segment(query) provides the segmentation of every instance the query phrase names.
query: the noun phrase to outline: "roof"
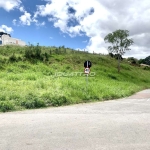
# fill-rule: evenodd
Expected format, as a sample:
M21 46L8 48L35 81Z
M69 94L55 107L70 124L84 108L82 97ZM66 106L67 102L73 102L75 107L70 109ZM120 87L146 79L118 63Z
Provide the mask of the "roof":
M7 33L3 32L0 32L0 37L3 35L9 35L7 36L11 37L11 35Z

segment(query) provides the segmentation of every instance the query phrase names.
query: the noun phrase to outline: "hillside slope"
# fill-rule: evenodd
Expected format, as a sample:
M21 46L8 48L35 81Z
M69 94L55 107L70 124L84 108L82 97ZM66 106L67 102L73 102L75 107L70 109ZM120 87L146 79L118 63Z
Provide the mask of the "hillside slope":
M27 47L19 47L11 46L0 47L0 92L1 90L0 99L0 111L7 111L27 109L45 107L66 105L84 102L95 101L100 101L128 96L138 91L143 89L150 88L150 70L145 70L137 66L131 66L125 59L121 63L121 71L119 74L117 71L117 61L109 56L104 55L92 54L72 50L63 46L58 48L54 47L40 47L39 45L35 46L31 46ZM86 60L90 60L92 63L91 71L93 73L87 78L83 72L84 68L83 64Z

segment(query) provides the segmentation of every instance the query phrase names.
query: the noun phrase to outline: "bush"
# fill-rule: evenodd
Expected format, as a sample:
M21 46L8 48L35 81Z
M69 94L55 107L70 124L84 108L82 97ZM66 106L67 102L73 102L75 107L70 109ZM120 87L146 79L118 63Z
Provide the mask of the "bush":
M142 69L146 70L150 70L150 67L146 66Z
M64 96L51 96L51 93L46 93L42 95L41 98L42 99L47 103L47 106L60 106L64 105L69 104L69 103L66 97Z
M0 101L0 111L5 112L10 111L15 109L15 108L12 102L8 101Z
M6 99L6 95L0 95L0 101L5 101Z
M39 108L46 107L46 106L43 100L37 99L33 99L35 100L32 99L30 100L25 100L21 102L21 106L25 107L27 109Z
M17 60L17 58L13 52L13 55L10 56L9 59L10 62L16 62Z
M68 104L67 103L67 98L64 96L60 96L56 97L53 97L51 100L51 105L54 106L60 106Z
M45 62L49 60L49 54L45 52L46 53L42 53L41 47L40 47L38 43L37 46L35 46L31 45L26 48L24 56L25 58L32 61L33 62L37 62L32 60L40 60Z
M133 57L129 57L127 60L131 62L131 64L135 65L139 65L139 63L137 59Z
M31 92L30 95L29 93L21 103L21 107L22 106L28 109L37 108L46 107L46 106L45 102L35 95L34 96Z
M139 61L140 65L141 63L145 64L150 65L150 56L149 56L144 59L140 59Z
M113 58L114 56L114 54L113 53L109 53L109 56Z

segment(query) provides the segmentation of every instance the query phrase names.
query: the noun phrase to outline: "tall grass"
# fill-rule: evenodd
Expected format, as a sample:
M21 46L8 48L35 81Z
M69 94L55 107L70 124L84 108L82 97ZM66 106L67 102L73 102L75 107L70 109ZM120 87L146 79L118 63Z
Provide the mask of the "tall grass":
M85 53L81 53L77 51L70 50L66 48L62 47L57 51L55 51L55 47L39 47L43 51L48 54L48 61L43 61L39 55L42 53L38 53L39 58L32 58L25 59L25 48L15 47L10 48L6 47L1 47L0 50L0 111L4 112L9 111L47 107L67 105L72 104L85 102L98 101L102 101L110 99L114 99L123 97L128 96L138 91L146 88L150 88L150 70L145 70L139 67L129 65L125 59L121 64L121 72L122 73L118 74L117 69L117 64L116 60L108 56L100 55L96 55ZM96 73L95 77L89 76L88 79L88 83L85 75L79 76L56 76L57 72L71 73L72 72L84 72L83 64L85 60L90 60L92 63L91 71ZM10 61L10 57L15 54L16 58L12 61ZM32 61L34 59L37 61ZM51 53L48 52L51 50Z

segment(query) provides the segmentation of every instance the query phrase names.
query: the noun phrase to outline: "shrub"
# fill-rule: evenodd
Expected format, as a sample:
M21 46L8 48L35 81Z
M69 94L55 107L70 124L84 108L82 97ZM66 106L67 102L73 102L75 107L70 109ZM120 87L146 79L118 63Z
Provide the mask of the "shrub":
M41 98L42 99L47 103L47 106L60 106L64 105L69 104L69 102L65 96L51 96L51 93L46 93L42 95Z
M129 57L127 60L131 62L131 64L135 65L139 65L139 63L137 59L133 57Z
M146 70L150 70L150 67L146 66L142 69Z
M49 54L45 52L46 53L42 53L41 46L40 47L38 43L37 46L35 46L31 45L26 48L24 56L25 58L33 62L34 63L38 62L36 61L34 60L40 60L45 62L49 60Z
M113 53L109 53L109 56L113 58L114 56L114 54Z
M15 108L12 102L8 101L0 101L0 111L5 112L10 111L15 109Z
M17 60L17 58L13 52L13 55L10 56L9 59L10 62L16 62Z
M54 106L60 106L68 104L67 103L67 98L64 96L57 96L59 97L56 96L54 97L52 97L51 100L51 105Z
M0 101L5 101L6 99L6 95L0 95Z
M22 106L28 109L37 108L45 107L46 106L45 102L35 95L34 95L31 93L29 93L21 103L21 107Z

